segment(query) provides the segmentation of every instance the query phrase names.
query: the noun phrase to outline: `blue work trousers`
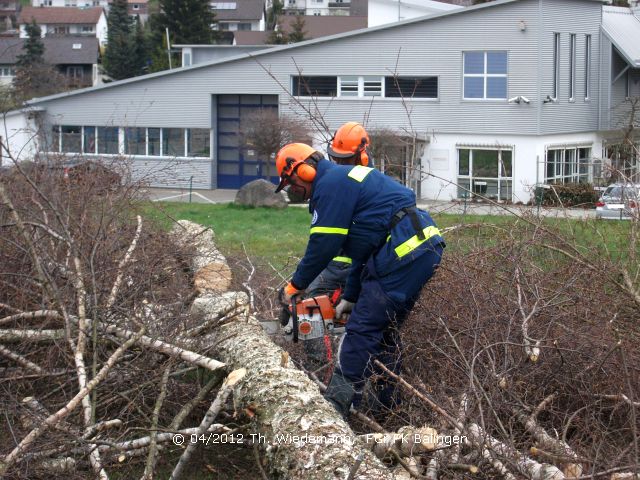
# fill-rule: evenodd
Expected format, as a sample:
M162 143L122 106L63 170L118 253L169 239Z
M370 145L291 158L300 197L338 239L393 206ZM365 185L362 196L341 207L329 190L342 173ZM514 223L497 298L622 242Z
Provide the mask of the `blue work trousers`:
M376 371L373 365L373 360L378 359L394 372L400 372L399 337L398 330L412 309L424 285L433 275L440 262L444 246L440 244L431 248L405 266L386 275L380 276L375 269L373 256L367 263L362 276L362 289L346 326L346 330L339 349L339 364L337 370L359 390L363 387L367 378Z

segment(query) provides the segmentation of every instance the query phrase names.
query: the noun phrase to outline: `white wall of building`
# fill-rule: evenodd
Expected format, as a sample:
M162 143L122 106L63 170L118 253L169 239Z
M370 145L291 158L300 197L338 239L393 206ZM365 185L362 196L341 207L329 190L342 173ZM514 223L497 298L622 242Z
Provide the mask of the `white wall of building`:
M499 147L505 149L511 148L513 153L513 184L512 201L526 203L532 200L536 182L543 184L545 176L545 163L546 150L550 148L582 146L591 148L592 158L601 159L603 138L593 131L579 134L567 134L543 136L527 136L499 135L492 137L481 135L432 134L422 159L422 171L431 175L424 175L421 187L421 198L449 201L457 198L458 160L458 148L494 149Z
M77 35L94 36L98 39L101 46L106 46L108 29L106 15L102 13L96 25L84 24L73 24L67 25L68 31L68 35ZM46 36L55 34L55 28L63 25L40 24L41 34L42 39ZM27 38L28 36L26 32L26 24L21 24L19 27L19 38ZM86 27L91 27L89 32Z
M0 121L0 135L2 142L9 150L11 157L19 161L32 159L37 150L36 139L36 131L34 118L35 112L17 111L4 115ZM3 148L1 161L3 166L11 164L11 162Z
M428 0L412 0L408 1L402 0L368 0L368 26L371 27L416 17L444 12L461 8L460 6L454 5Z

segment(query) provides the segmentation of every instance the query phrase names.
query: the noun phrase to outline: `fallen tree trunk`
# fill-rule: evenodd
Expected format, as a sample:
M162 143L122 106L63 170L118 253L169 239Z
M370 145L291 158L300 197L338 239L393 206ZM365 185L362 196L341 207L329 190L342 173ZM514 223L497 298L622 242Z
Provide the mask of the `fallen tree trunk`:
M346 479L361 455L362 461L351 478L372 480L393 478L391 474L374 455L361 444L347 424L321 395L319 389L304 373L292 366L281 366L283 351L272 342L264 332L259 322L253 316L238 317L219 327L206 339L216 357L233 369L244 367L248 373L235 387L234 398L236 406L251 412L254 416L255 430L252 438L265 451L271 478L305 479Z

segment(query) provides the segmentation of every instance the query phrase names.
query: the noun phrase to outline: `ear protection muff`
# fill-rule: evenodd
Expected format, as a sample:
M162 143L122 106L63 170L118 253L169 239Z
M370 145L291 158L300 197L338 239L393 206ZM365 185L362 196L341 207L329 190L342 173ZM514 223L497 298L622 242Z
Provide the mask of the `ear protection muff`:
M316 170L313 166L303 162L297 167L296 172L299 178L304 181L308 182L312 182L315 178L316 174Z
M298 164L293 170L291 174L295 172L301 180L308 182L312 182L315 178L316 174L316 169L306 161ZM291 158L287 158L288 165L294 164L295 159ZM287 176L290 177L290 174Z
M361 143L359 147L359 151L360 165L367 167L369 162L369 157L367 152L366 149L366 145L367 141L365 137L361 138Z

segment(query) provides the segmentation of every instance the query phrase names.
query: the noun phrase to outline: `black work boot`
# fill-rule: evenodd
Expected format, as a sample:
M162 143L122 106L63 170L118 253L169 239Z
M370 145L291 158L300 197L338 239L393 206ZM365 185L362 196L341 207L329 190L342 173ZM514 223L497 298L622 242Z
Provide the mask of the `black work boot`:
M354 387L353 383L344 377L341 372L335 371L327 388L323 395L346 420L348 416L350 407L357 392Z

